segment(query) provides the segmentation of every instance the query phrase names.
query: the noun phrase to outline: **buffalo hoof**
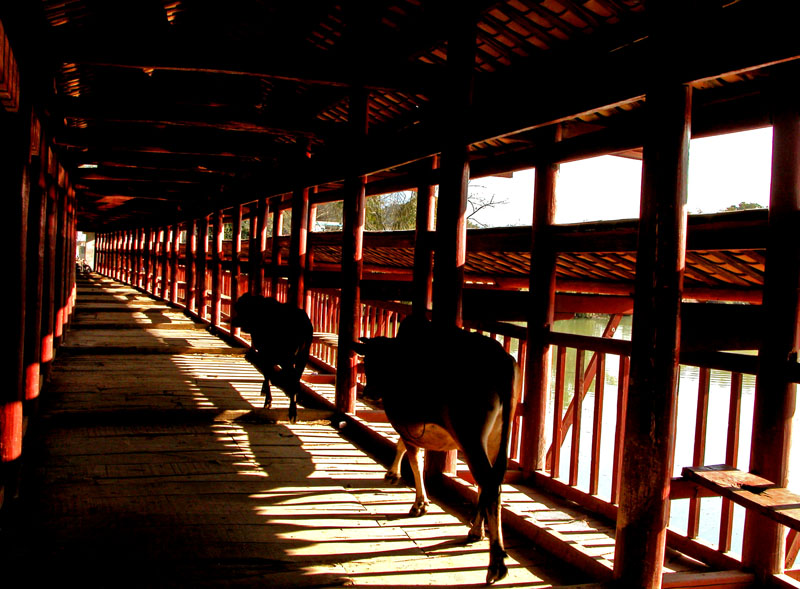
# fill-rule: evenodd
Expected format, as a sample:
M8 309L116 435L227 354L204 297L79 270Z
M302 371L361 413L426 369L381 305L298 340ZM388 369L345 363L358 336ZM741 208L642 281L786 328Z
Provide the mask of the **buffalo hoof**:
M472 544L476 542L480 541L485 537L481 534L476 534L471 531L467 534L465 542L468 544Z
M504 562L501 561L499 564L490 565L487 573L486 584L491 585L503 579L507 576L508 571L507 567Z
M297 417L297 407L295 406L290 406L289 411L289 420L292 424L296 423Z
M409 511L409 515L413 517L419 517L423 515L427 512L428 502L424 501L425 502L416 502Z
M399 485L401 481L400 475L392 471L387 471L384 478L387 481L394 485Z
M489 585L501 580L507 576L508 570L504 561L506 557L506 554L504 550L497 548L490 548L490 563L487 571L486 584Z

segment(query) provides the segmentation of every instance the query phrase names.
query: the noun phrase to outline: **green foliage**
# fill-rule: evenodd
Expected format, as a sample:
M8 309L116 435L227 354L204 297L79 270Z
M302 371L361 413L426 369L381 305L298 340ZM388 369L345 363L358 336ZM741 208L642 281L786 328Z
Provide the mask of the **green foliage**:
M392 193L366 198L366 212L365 229L369 231L390 231L411 230L415 229L417 197L416 192L407 191Z
M723 210L726 211L734 211L741 210L758 209L765 208L762 204L756 203L741 202L737 205L732 205Z

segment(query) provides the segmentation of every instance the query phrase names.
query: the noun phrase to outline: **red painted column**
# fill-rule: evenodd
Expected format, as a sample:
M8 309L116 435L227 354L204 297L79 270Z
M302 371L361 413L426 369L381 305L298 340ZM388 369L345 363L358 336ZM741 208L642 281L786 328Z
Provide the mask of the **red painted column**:
M4 338L12 345L3 353L3 385L0 389L0 488L5 489L8 485L9 497L13 496L17 475L16 471L22 451L23 401L23 349L26 335L24 323L26 296L26 253L28 209L28 163L30 139L30 109L20 108L20 113L8 113L0 106L0 196L3 200L6 219L4 225L3 240L8 258L5 276L11 286L7 291L6 305L8 310L4 327ZM37 334L27 334L35 338Z
M172 227L171 261L171 273L170 296L169 300L174 304L178 304L178 272L180 252L180 225L176 222Z
M278 299L277 289L279 274L279 268L281 259L280 250L278 243L278 239L281 235L283 224L283 217L282 212L278 207L276 201L276 205L273 209L273 219L271 244L270 285L269 296Z
M472 104L477 32L477 14L473 2L453 3L448 42L445 134L440 165L440 181L435 244L432 321L435 326L446 328L462 325L462 307L467 228L466 217L469 176L469 148L467 136L469 114ZM430 473L454 473L456 466L456 451L446 453L426 452L426 471Z
M795 409L796 385L790 380L789 365L797 362L800 346L800 239L797 234L800 223L800 113L797 108L799 95L791 70L787 76L773 79L773 133L771 183L763 300L763 333L755 391L753 425L750 459L750 471L764 477L781 487L787 487L789 460L792 438L792 422ZM745 527L743 557L745 564L752 568L763 583L770 574L782 572L784 567L783 550L784 527L748 509Z
M231 308L229 314L232 315L232 305L238 299L240 290L241 270L242 236L242 204L233 207L233 226L231 262L231 290L230 294Z
M41 348L39 336L42 323L42 295L44 276L44 264L46 237L46 211L47 205L45 172L46 163L42 137L39 135L35 152L31 159L30 176L29 207L27 228L27 252L25 334L24 362L25 378L24 385L25 389L24 398L29 401L38 398L41 391Z
M548 338L553 327L556 290L556 254L550 237L556 209L556 187L559 165L544 159L536 164L531 250L530 291L531 305L527 328L527 340L525 397L522 404L523 418L523 440L521 448L521 463L523 470L529 473L545 467L546 442L545 429L550 380L550 346ZM553 131L553 145L560 139L560 130L557 126Z
M647 96L647 115L643 161L643 180L638 239L632 336L632 349L616 541L614 577L620 587L657 588L661 585L668 522L670 481L672 475L677 395L680 319L686 236L686 202L691 101L691 88L670 81L669 70L653 66L659 77L652 81Z
M222 262L223 256L223 210L218 210L214 213L213 220L212 272L211 313L211 324L216 327L220 326L221 318L222 282L223 266Z
M361 313L360 286L363 267L363 235L365 220L365 196L366 176L357 173L358 163L363 156L368 127L369 99L368 92L361 88L354 88L350 97L350 129L352 145L353 165L346 178L343 211L340 312L337 359L336 404L338 410L352 414L355 410L357 386L357 356L351 344L359 338Z
M305 302L305 273L307 261L308 234L309 230L309 187L301 187L293 192L289 260L289 289L288 302L302 309Z
M197 246L197 219L192 219L187 226L185 279L186 285L186 298L185 302L186 310L191 314L196 312L196 274L195 270Z
M426 313L432 308L433 278L433 241L435 225L435 201L434 197L435 186L429 179L419 185L417 192L417 204L415 232L412 308L414 313ZM438 167L438 157L434 157L431 162L433 170Z
M209 221L207 216L200 219L199 228L197 250L197 293L198 317L202 320L206 320L207 314L206 308L207 302L207 293L206 289L207 279L208 234L209 232Z

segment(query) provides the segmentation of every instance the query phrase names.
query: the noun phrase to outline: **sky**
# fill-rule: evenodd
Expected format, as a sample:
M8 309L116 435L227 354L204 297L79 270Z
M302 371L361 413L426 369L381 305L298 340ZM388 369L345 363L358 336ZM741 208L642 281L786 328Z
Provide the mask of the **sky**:
M756 130L691 140L689 150L689 166L688 213L714 213L741 202L755 202L767 207L769 195L772 129L768 127ZM556 223L562 223L631 218L638 218L641 172L641 161L614 156L601 157L562 164L557 184ZM488 226L525 225L531 224L534 174L533 169L513 173L513 178L497 177L472 179L470 190L484 196L495 194L497 199L506 200L505 204L482 210L475 218Z

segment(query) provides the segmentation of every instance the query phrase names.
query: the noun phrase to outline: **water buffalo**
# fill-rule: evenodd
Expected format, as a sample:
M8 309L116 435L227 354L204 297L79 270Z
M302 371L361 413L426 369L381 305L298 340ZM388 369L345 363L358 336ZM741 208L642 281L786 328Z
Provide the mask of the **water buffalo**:
M501 525L501 486L507 466L509 431L519 395L519 370L515 361L496 340L460 329L437 329L425 320L414 318L403 322L396 338L376 337L355 343L355 350L363 355L366 380L365 397L382 398L387 418L400 436L395 462L387 474L387 478L397 478L403 452L408 451L416 486L416 498L409 514L416 516L424 514L428 503L422 473L422 449L441 451L459 449L479 487L477 511L467 538L470 542L482 538L485 523L490 538L490 559L486 581L491 584L505 577L507 573Z
M300 390L300 380L308 360L313 334L313 327L309 318L305 311L289 304L281 303L274 299L246 293L235 302L231 325L251 334L251 348L245 356L265 378L262 388L262 394L265 398L264 408L270 408L272 400L270 383L283 390L290 400L289 419L294 422L297 416L297 395Z

